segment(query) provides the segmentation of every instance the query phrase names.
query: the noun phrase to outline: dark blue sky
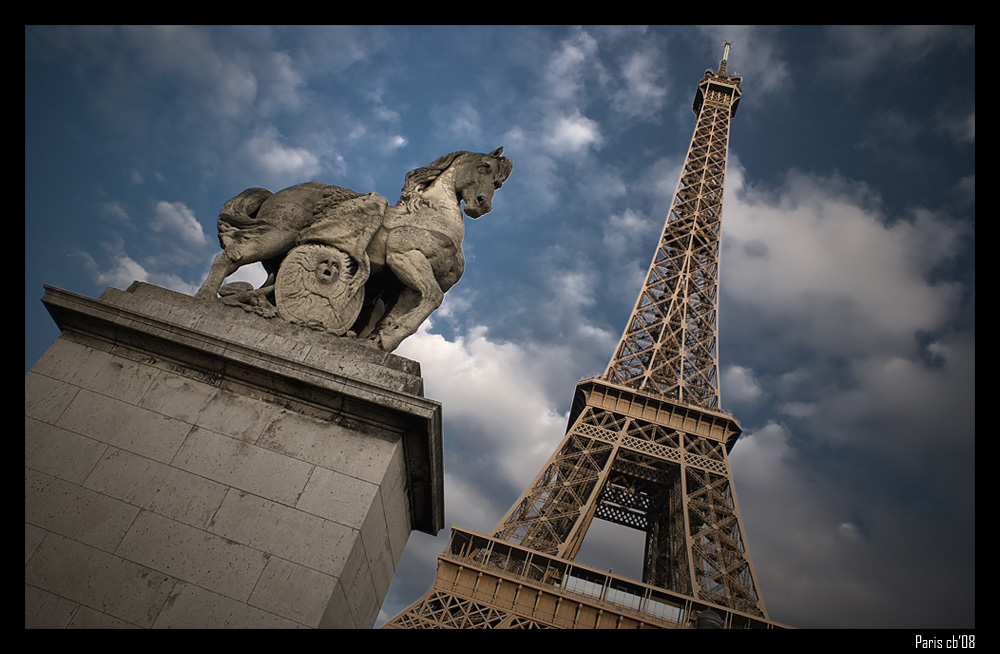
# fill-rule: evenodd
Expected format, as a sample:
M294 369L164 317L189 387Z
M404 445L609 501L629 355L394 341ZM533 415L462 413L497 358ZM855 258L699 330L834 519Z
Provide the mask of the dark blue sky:
M718 67L724 39L733 41L728 70L743 75L743 96L732 130L725 199L719 328L722 402L745 427L731 462L749 547L771 618L800 627L972 627L974 618L975 29L971 27L386 27L278 28L262 27L27 27L25 31L25 370L29 369L58 334L39 301L46 283L96 298L107 285L125 289L136 278L190 294L200 286L218 249L215 222L222 203L252 185L276 190L311 179L378 193L395 203L405 173L451 151L505 148L515 167L489 215L466 226L467 273L426 326L398 351L422 363L427 395L445 404L446 523L489 532L560 441L574 384L582 377L603 372L645 276L694 126L692 95L705 69ZM429 587L446 532L435 538L414 533L383 611L392 616ZM594 531L586 543L595 563L623 571L640 556L617 546L623 535ZM236 276L262 282L259 269Z

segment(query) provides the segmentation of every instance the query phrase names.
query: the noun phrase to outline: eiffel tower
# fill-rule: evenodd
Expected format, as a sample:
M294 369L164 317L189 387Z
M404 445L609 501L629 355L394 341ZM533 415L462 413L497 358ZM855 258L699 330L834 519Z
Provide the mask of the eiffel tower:
M726 72L730 43L726 43L718 71L707 70L697 87L693 107L697 122L664 229L643 288L614 354L602 377L581 380L576 389L565 437L533 482L489 535L454 527L446 550L439 556L436 580L425 595L382 627L388 628L782 628L768 618L746 544L727 459L742 430L738 421L720 407L717 344L717 315L720 236L729 129L741 96L741 77ZM574 562L594 517L645 532L641 582Z

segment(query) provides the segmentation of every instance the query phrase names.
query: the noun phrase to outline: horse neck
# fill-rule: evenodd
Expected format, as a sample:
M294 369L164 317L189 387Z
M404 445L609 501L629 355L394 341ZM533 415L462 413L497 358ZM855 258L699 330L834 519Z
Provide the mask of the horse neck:
M418 194L417 201L413 204L416 208L416 217L421 224L425 218L439 230L451 235L460 243L464 235L464 219L460 203L457 198L454 180L455 176L454 165L441 174L428 188Z

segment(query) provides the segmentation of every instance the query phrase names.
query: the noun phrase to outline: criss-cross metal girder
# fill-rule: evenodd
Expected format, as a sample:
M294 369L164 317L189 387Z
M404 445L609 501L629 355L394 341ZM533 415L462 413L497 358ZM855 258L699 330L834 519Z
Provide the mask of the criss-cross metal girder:
M634 309L604 375L607 380L710 409L719 408L717 325L720 241L723 197L730 123L741 95L739 77L708 71L698 88L694 105L698 119L662 235Z

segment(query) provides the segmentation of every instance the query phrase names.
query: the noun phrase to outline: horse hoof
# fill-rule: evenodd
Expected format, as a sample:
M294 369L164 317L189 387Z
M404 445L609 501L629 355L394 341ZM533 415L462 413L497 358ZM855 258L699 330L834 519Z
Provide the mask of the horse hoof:
M221 287L218 293L219 296L223 297L240 293L248 293L253 291L254 287L251 283L239 281L241 282L232 282Z

